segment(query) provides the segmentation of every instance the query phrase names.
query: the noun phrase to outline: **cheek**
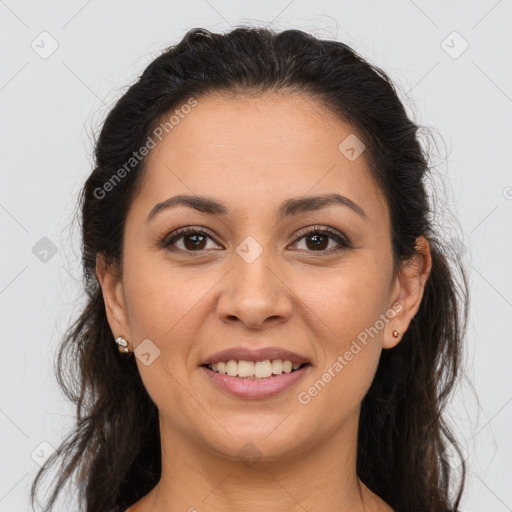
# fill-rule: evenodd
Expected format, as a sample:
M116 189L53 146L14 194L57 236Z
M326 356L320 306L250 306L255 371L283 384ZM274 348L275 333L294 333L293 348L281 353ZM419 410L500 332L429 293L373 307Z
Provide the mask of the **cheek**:
M149 338L156 348L150 345L150 360L148 364L142 362L142 357L137 359L137 364L141 378L148 393L161 411L186 410L190 396L184 392L181 384L187 377L187 357L192 343L201 327L204 304L201 300L212 286L196 277L192 279L185 279L183 274L153 256L152 258L140 256L127 258L124 263L125 277L124 282L128 317L135 347Z
M314 323L313 334L317 344L318 367L312 380L313 388L306 392L311 398L318 395L317 403L329 408L353 409L361 401L372 382L379 360L382 348L382 337L387 318L385 315L388 298L388 281L377 265L347 265L327 281L310 281L302 293L309 294L308 302L311 312L310 317Z
M327 278L319 280L311 279L303 290L303 294L307 299L309 307L317 318L322 320L318 324L322 330L322 335L317 337L325 342L324 347L331 350L342 349L367 329L371 328L385 311L389 297L387 274L383 275L381 267L380 271L377 266L354 261L354 262L338 269Z
M338 306L327 319L333 332L325 333L317 340L319 360L313 375L301 388L297 397L300 404L305 404L308 416L318 429L334 428L357 411L374 378L382 350L382 330L372 330L380 316L375 305L370 309L368 301L358 300L350 301L338 300ZM325 306L321 311L326 312ZM336 302L332 301L331 306Z
M136 339L149 338L158 343L164 331L172 328L175 319L179 314L181 305L176 293L176 288L169 281L169 276L164 276L153 268L143 265L143 260L126 265L125 282L126 300L128 316L133 334Z
M179 283L174 279L176 274L168 269L159 258L153 257L142 249L136 248L125 252L126 256L124 263L124 282L128 314L130 321L131 327L140 333L141 328L150 330L141 334L146 336L150 333L156 333L164 327L170 328L171 323L181 306L179 299Z
M195 339L203 321L209 295L218 278L216 273L183 271L170 265L165 259L142 253L137 256L127 258L124 265L125 273L124 282L128 317L132 334L137 343L149 337L162 351L162 356L171 353L175 356L189 349L190 340ZM165 350L169 348L172 343L172 350ZM172 361L176 361L180 358L176 357ZM180 357L182 366L184 359Z

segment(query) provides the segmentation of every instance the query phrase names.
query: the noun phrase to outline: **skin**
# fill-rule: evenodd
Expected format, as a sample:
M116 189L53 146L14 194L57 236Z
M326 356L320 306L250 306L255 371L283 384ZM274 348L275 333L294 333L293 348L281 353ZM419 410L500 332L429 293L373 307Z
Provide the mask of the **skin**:
M157 487L128 510L132 512L217 511L279 511L392 511L390 506L364 486L360 495L356 470L357 432L361 402L372 381L382 349L392 349L400 340L391 336L394 329L404 333L420 305L431 264L428 242L421 236L417 241L417 254L396 273L392 261L389 212L386 200L370 175L364 153L352 162L338 150L339 143L356 130L325 110L315 99L302 95L239 96L235 98L216 94L197 98L199 104L150 152L142 185L131 206L126 221L122 265L106 267L98 256L97 271L113 336L125 335L132 350L148 338L161 352L147 367L137 357L137 366L146 389L159 410L162 451L162 475ZM259 400L232 397L211 384L198 365L215 352L236 346L261 347L280 346L305 355L313 366L300 382L273 397ZM297 401L298 393L309 389L361 333L395 305L402 308L307 405ZM335 192L344 195L365 209L366 220L349 208L337 205L277 221L274 214L283 200ZM179 194L201 194L225 203L229 209L227 217L208 215L186 207L162 211L149 222L145 219L156 204ZM339 245L334 239L323 237L318 250L311 235L295 240L300 229L314 226L331 227L348 237L353 247L333 252ZM208 230L218 239L206 238L197 248L190 236L174 241L175 251L158 246L161 239L184 225ZM248 235L255 239L264 252L249 264L235 250ZM236 454L249 442L261 457L250 466Z

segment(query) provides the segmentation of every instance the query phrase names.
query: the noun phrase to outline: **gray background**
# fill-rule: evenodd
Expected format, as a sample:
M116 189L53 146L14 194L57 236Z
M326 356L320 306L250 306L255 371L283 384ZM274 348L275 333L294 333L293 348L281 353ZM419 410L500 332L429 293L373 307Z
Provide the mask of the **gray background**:
M438 137L438 152L433 158L437 214L445 240L453 245L469 270L472 298L466 356L466 374L451 402L450 417L466 451L470 471L462 511L504 512L512 510L511 464L512 450L512 408L510 319L512 315L511 240L512 198L511 148L512 102L512 75L510 65L512 46L512 4L511 0L453 1L398 0L392 2L332 0L280 0L237 3L232 0L191 0L187 2L82 1L48 2L0 0L0 51L2 64L0 81L1 149L0 227L2 233L0 279L1 334L0 385L0 512L28 510L28 490L37 469L73 426L73 411L53 378L53 359L62 333L80 309L80 245L74 216L78 191L91 168L93 136L116 99L162 49L179 41L188 29L202 26L214 31L226 31L240 23L267 24L277 29L296 28L349 44L372 63L384 69L395 82L410 114L418 123L433 128ZM460 230L449 215L451 211L460 221Z

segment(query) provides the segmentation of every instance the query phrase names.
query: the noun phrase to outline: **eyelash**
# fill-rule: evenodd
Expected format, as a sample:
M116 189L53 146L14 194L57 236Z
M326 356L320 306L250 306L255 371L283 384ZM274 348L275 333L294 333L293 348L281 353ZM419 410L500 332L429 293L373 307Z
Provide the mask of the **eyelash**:
M332 249L319 251L309 250L306 252L315 252L327 254L331 254L342 250L351 248L352 246L349 240L343 235L336 230L329 227L314 226L306 231L301 230L298 235L292 243L293 245L303 238L314 235L323 235L327 236L339 244L340 247ZM189 234L197 234L206 236L212 239L218 244L221 245L212 234L205 230L192 227L185 227L176 230L166 237L160 242L160 246L165 249L190 253L196 252L200 253L205 250L192 251L184 249L170 248L170 246L178 240Z

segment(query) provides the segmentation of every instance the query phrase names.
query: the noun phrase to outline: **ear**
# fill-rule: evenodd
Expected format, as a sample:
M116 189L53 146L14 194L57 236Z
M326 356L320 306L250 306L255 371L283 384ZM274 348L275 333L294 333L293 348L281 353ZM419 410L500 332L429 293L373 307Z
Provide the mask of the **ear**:
M107 264L103 254L98 253L96 257L96 275L101 286L108 321L114 338L123 335L131 340L131 333L129 325L121 273L117 263Z
M413 318L419 309L423 297L425 286L430 274L432 263L430 249L430 244L424 236L421 236L416 239L416 252L406 261L402 265L395 280L393 287L393 304L392 308L395 312L395 314L386 326L383 342L383 348L387 349L395 347L403 336ZM392 334L395 330L399 332L399 336L395 338Z

